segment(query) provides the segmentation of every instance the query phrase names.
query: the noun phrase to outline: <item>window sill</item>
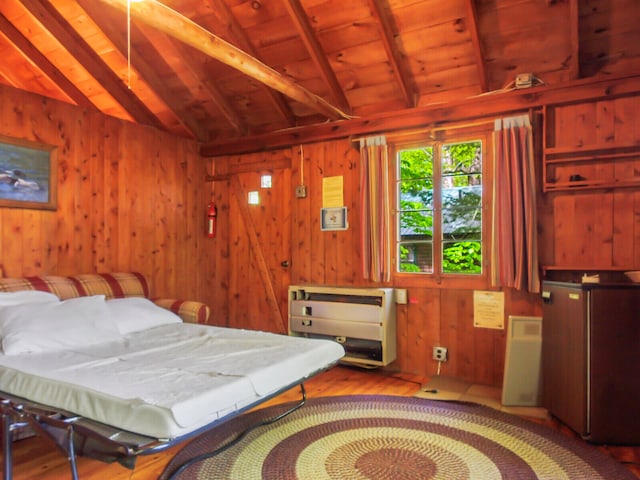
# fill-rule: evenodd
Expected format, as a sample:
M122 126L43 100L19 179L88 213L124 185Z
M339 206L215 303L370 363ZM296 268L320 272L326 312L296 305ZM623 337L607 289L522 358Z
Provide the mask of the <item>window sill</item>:
M426 288L437 289L448 288L464 290L484 290L491 289L490 280L487 274L475 275L447 274L426 274L404 273L395 273L392 278L392 283L395 288Z

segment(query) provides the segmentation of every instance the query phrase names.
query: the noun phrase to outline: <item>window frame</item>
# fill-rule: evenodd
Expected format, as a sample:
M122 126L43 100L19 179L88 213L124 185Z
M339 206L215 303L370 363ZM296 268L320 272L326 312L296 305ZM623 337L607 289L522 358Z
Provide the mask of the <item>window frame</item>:
M491 232L493 196L493 140L491 134L493 123L488 123L477 126L464 128L453 128L422 132L418 134L400 135L396 137L388 136L390 167L389 177L392 184L391 224L393 229L392 278L394 285L403 287L420 286L448 287L478 289L490 286L490 276ZM434 208L434 230L433 241L434 273L398 272L399 216L399 178L398 151L415 148L423 148L429 146L440 149L443 144L465 143L479 140L482 144L482 199L481 203L482 219L481 235L482 249L482 274L442 273L442 257L441 192L441 180L434 184ZM434 179L437 171L439 180L441 172L440 165L434 165ZM436 254L439 258L436 263Z

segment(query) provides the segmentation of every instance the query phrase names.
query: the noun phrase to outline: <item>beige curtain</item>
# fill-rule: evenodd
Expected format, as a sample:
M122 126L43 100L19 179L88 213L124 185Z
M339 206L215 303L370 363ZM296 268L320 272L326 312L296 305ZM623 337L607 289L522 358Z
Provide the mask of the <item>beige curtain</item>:
M530 119L527 115L496 120L494 132L495 153L494 170L494 198L491 267L492 285L498 287L510 287L535 293L540 291L537 242L536 191L534 170L533 137Z
M363 278L377 282L390 282L391 271L391 250L390 223L389 168L388 151L385 137L379 136L360 140L360 197L361 213L360 218L361 238L362 268Z

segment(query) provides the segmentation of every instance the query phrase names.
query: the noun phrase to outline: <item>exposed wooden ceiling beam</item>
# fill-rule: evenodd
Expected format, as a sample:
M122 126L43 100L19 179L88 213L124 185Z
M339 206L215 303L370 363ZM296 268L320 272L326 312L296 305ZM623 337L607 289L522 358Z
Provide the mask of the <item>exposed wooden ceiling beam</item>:
M324 81L330 89L333 98L343 110L350 111L350 106L343 90L330 64L311 27L306 13L298 0L286 0L285 3L290 16L294 22L302 40L313 61L318 69Z
M569 0L569 27L571 58L569 61L569 77L571 80L580 78L580 66L579 57L580 53L579 28L579 0Z
M177 12L154 0L130 3L130 13L132 17L170 35L179 40L269 86L331 119L349 118L349 115L291 80L281 75L275 70L203 28ZM127 0L99 0L104 3L114 6L127 13Z
M382 0L369 0L369 4L371 12L377 24L380 28L381 38L389 61L395 77L402 94L406 107L415 107L417 102L418 93L412 85L412 75L405 66L402 53L394 40L395 36L394 33L392 20L386 10Z
M0 13L0 31L22 54L26 59L36 67L59 88L62 92L70 101L74 102L79 106L93 110L97 109L87 97L48 60L14 25L10 23L6 17Z
M288 147L294 145L332 140L357 135L378 134L415 128L434 126L453 121L465 121L525 111L545 105L569 103L628 95L640 93L640 74L623 77L579 80L560 85L535 87L534 89L514 90L492 95L481 95L454 102L371 115L367 117L283 130L266 134L234 139L230 139L201 146L200 153L203 157L211 157L240 154Z
M224 1L225 0L209 0L212 6L213 12L225 27L227 38L232 39L233 43L239 48L255 58L259 58L252 44L246 35L243 29ZM290 107L281 93L260 83L260 85L264 90L275 109L287 122L291 126L295 125L296 121L295 117Z
M48 1L34 0L20 0L27 9L73 57L77 59L83 66L128 113L139 123L149 125L164 130L164 127L156 116L146 106L97 55L84 40Z
M191 114L183 108L177 100L176 96L157 75L157 67L150 65L143 55L133 54L135 61L132 65L142 76L144 80L149 86L173 112L176 117L185 129L192 133L193 137L202 141L209 138L200 124L192 118ZM114 22L109 21L109 17L104 14L104 9L94 0L76 0L77 2L93 21L114 45L123 57L127 58L127 40L124 28L115 28ZM140 37L144 34L132 24L132 35ZM162 54L158 53L152 60L157 63L164 62Z
M478 28L478 18L476 4L476 0L465 0L466 18L466 25L472 41L473 51L478 72L478 78L481 91L486 93L489 89L488 84L488 80L485 65L485 61Z

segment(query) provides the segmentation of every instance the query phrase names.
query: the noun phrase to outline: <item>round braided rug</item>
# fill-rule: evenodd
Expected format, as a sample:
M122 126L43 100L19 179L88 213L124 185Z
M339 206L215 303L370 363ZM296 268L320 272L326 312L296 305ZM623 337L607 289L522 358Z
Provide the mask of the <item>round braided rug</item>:
M344 396L310 399L302 408L273 424L253 430L240 442L216 456L201 461L188 467L175 477L180 480L251 480L255 479L300 480L343 480L354 479L425 480L562 479L599 480L636 480L635 476L620 464L594 447L544 426L481 405L434 401L410 397L384 396ZM215 429L200 436L185 446L167 466L160 479L166 479L188 459L215 449L248 427L282 412L293 404L285 404L254 411L235 418Z

